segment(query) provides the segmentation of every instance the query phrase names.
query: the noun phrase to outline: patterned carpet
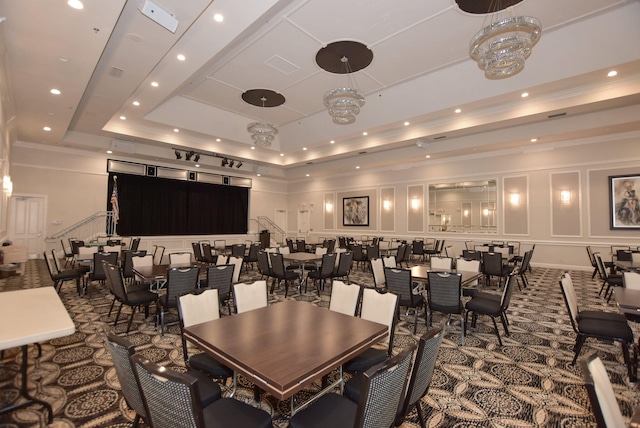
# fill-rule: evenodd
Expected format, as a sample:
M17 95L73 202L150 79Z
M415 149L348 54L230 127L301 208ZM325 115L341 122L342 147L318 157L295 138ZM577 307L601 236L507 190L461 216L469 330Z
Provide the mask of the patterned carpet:
M431 427L574 427L595 426L579 369L571 366L575 336L570 324L558 283L561 270L533 268L529 288L515 291L509 311L511 337L503 337L504 346L499 347L489 317L479 317L476 329L469 330L465 345L461 346L460 324L454 322L448 331L440 351L429 394L423 401L423 409L428 413L427 424ZM130 427L134 414L128 408L120 392L118 379L102 343L105 329L113 329L113 318L107 315L112 298L97 285L91 286L88 296L78 297L74 286L66 284L60 294L77 327L76 334L42 344L42 355L36 359L35 347L30 350L29 387L38 398L51 402L55 415L53 427ZM171 324L163 338L154 327L153 317L146 320L137 313L129 338L146 358L178 370L184 370L178 324ZM589 339L582 354L596 349L605 363L623 413L629 418L633 406L640 404L640 393L636 385L629 384L619 345L599 342ZM0 407L14 400L18 392L20 354L17 349L5 351L0 371ZM52 285L43 260L30 260L23 276L0 280L0 291ZM616 311L615 307L598 297L599 283L591 280L589 272L571 272L581 307ZM0 417L0 428L46 426L41 406L32 406ZM271 414L276 427L287 426L289 402L278 402L264 393L259 406ZM426 329L423 318L419 324L417 336L412 334L412 317L406 323L403 316L396 329L394 344L396 350L415 341ZM315 293L294 294L288 298L310 301L320 306L328 306L329 290L319 298ZM372 284L372 274L355 269L350 281L360 284ZM253 404L251 384L241 380L240 399ZM419 427L415 410L402 427ZM284 299L281 289L269 298L273 304ZM127 324L121 321L114 331L123 335ZM318 384L296 397L302 401ZM255 278L258 273L250 271L240 279ZM640 331L633 325L635 335ZM436 316L435 322L443 321Z

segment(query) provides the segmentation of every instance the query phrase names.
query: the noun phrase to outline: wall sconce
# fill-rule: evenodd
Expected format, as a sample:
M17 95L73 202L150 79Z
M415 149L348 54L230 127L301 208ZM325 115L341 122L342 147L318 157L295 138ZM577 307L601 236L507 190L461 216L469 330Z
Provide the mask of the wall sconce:
M327 202L326 204L325 202L325 211L328 212L332 212L333 208L333 204L331 202Z
M567 205L571 203L572 195L571 196L571 191L567 190L562 190L560 193L560 199L563 204Z
M13 188L13 184L11 180L10 176L4 176L3 179L2 186L5 193L10 197L12 193Z
M489 214L489 210L490 209L486 208L483 210L483 214L486 216L490 215Z
M415 210L417 210L420 206L420 201L418 198L415 198L411 199L411 208Z
M511 206L519 206L520 202L520 194L518 193L511 193L509 198Z
M469 215L469 210L465 209L463 212L464 217L468 217Z
M389 211L391 208L391 201L387 200L384 200L383 203L383 207L385 211Z

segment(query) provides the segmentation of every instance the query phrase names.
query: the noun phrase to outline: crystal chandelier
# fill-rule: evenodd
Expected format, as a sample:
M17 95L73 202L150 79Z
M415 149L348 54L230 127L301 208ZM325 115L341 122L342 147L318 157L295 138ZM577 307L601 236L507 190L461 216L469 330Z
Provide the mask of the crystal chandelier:
M360 113L360 109L365 103L365 98L359 90L352 88L351 75L352 71L347 57L343 56L340 60L344 65L348 80L347 87L333 89L327 92L323 97L324 103L334 123L339 124L350 124L356 121L356 116Z
M247 126L247 130L250 134L253 141L255 145L260 146L267 147L271 146L273 140L278 132L277 128L272 124L268 122L252 122ZM259 99L262 103L262 106L264 109L267 98L263 96Z
M485 77L493 80L507 78L520 72L524 67L526 59L530 56L533 47L541 37L541 23L537 18L525 16L509 16L505 18L498 18L498 12L491 14L491 23L475 34L470 43L469 52L470 58L477 62L479 67L485 71Z

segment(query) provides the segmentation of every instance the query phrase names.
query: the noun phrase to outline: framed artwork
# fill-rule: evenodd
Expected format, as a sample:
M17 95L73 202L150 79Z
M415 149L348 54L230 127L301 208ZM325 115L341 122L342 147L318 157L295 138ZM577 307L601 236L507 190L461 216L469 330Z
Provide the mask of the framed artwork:
M610 196L610 205L611 211L610 215L611 221L611 229L640 229L640 205L638 192L640 192L640 174L635 175L609 176Z
M369 196L360 196L358 197L351 197L343 198L343 226L369 226Z

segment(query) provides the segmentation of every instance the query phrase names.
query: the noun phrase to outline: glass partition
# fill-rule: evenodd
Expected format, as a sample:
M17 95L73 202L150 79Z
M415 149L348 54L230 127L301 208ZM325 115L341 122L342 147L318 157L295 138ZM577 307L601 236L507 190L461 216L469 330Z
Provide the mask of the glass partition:
M429 184L429 232L480 233L497 233L497 188L495 179L487 180L465 181L450 183Z

